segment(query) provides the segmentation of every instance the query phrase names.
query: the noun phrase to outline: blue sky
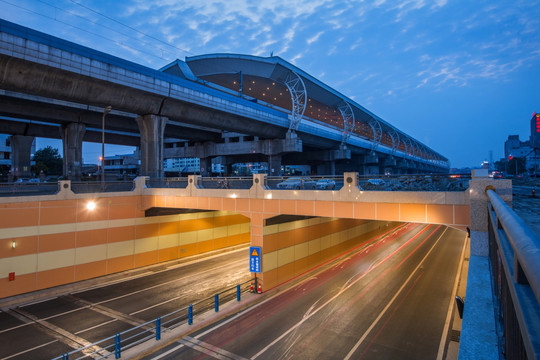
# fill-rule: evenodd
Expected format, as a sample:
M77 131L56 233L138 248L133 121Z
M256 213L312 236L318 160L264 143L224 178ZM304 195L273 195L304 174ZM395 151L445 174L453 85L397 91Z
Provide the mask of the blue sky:
M503 156L504 142L509 134L518 134L523 141L529 138L529 121L534 111L540 112L540 1L530 0L503 1L403 0L348 1L324 0L295 1L283 0L133 0L129 1L75 0L0 0L0 13L4 19L157 69L178 58L209 53L242 53L261 56L277 55L301 68L354 100L396 127L449 158L453 167L476 166L488 158L491 149L494 161ZM91 162L100 155L100 148L84 144L84 162ZM107 145L107 153L125 153L125 148Z

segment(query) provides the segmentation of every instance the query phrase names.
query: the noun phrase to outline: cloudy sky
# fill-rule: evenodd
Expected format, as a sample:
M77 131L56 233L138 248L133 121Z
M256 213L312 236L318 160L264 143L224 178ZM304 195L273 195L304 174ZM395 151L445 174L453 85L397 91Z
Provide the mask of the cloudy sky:
M393 125L449 158L453 167L477 166L492 155L495 161L503 156L504 142L509 134L518 134L523 141L529 138L529 121L534 111L540 112L540 0L433 0L295 0L137 0L121 1L99 0L0 0L0 16L4 19L157 69L177 58L210 53L239 53L263 56L277 55L299 67L354 100ZM85 163L100 153L85 144Z

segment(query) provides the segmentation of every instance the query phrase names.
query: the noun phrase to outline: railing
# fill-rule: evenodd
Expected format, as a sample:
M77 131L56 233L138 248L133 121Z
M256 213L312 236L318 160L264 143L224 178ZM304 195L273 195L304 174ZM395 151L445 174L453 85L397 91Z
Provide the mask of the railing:
M498 316L500 336L499 346L502 356L508 359L540 359L540 239L524 222L492 189L486 191L489 199L488 211L489 215L489 251L494 294L496 299L496 312Z
M59 191L59 187L57 182L51 183L36 183L30 182L18 183L0 183L0 197L21 196L51 195L55 194Z
M77 194L88 193L111 192L132 191L135 186L133 181L120 181L112 182L107 182L71 182L71 190Z
M105 359L114 356L115 360L121 358L122 352L144 342L154 339L157 341L161 340L162 334L173 330L184 324L192 325L196 315L213 309L217 313L221 304L232 301L241 301L241 294L250 291L252 279L218 293L213 296L179 309L147 322L91 344L54 358L53 360L75 360L92 358L95 359Z

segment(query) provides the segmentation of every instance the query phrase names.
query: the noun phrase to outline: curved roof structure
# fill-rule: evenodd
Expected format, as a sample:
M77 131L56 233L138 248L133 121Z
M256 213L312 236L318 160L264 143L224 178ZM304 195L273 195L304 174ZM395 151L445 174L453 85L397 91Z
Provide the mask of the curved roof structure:
M173 65L179 66L183 77L192 80L204 80L210 86L218 86L224 90L273 108L278 108L291 113L291 130L296 130L300 122L307 120L318 122L339 129L343 134L342 143L348 143L351 136L371 141L373 151L379 146L390 148L392 153L396 152L410 155L448 167L448 159L390 124L349 98L295 66L277 56L263 57L235 54L208 54L199 56L187 57L185 63L178 61L160 70L165 71Z

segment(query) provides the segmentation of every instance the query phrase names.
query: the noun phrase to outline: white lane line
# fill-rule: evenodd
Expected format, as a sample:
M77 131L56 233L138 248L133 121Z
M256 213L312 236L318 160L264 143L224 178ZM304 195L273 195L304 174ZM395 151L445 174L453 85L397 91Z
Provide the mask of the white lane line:
M76 335L78 335L84 332L89 331L94 329L108 324L114 322L118 321L117 319L113 319L96 325L89 328L84 329L74 333Z
M324 308L324 307L332 302L343 293L355 284L361 280L368 274L373 270L379 267L387 258L392 256L410 242L416 235L415 235L410 239L408 240L401 246L387 257L383 259L373 266L358 278L349 284L347 287L343 288L331 298L324 303L318 308L293 326L288 330L265 347L250 359L255 359L267 351L270 347L274 345L297 328L314 315Z
M454 297L457 293L457 289L462 270L467 241L467 239L463 242L463 247L461 253L461 257L457 273L452 292L452 296L450 297L449 306L446 319L443 333L441 339L437 357L436 360L442 360L443 358L447 337L449 331L451 319L453 313L454 305L455 300Z
M371 332L393 303L401 293L413 277L417 270L422 266L424 262L431 253L442 237L446 232L449 228L446 228L433 245L428 252L417 266L411 273L410 275L393 297L388 303L383 310L350 351L344 359L347 360L351 358L354 353Z
M220 359L249 360L218 347L194 338L187 336L181 340L185 345L190 347L207 355L215 358Z
M276 294L261 302L259 302L222 322L193 337L197 339L205 336L210 333L227 324L232 322L257 308L264 306L266 303L271 301L278 297L283 295L283 293L276 293ZM159 360L175 352L185 346L184 344L180 344L164 353L152 358L152 360ZM318 275L329 270L327 269L321 269L310 277L299 283L295 285L296 289L300 287L311 280ZM392 231L392 233L396 233L399 230L406 228L409 224L407 224L397 228ZM372 270L376 268L380 264L376 264L369 269L362 277L366 275ZM350 257L338 260L338 263L342 263L350 259ZM359 252L366 250L364 249L359 249ZM310 316L318 311L318 308L315 312L310 314ZM345 291L347 289L343 289L341 292ZM320 306L324 307L326 303ZM385 236L381 236L380 240ZM354 285L353 282L350 286ZM254 359L255 357L250 358ZM255 356L259 356L259 354Z
M58 340L54 340L47 343L42 344L34 347L15 354L13 354L7 357L1 358L0 360L6 360L26 353L37 349L42 347L47 346L56 342L58 342Z

